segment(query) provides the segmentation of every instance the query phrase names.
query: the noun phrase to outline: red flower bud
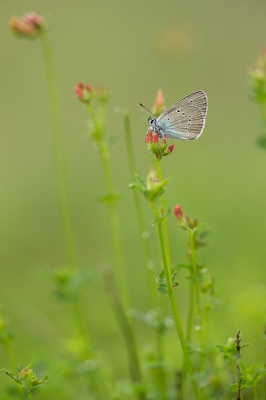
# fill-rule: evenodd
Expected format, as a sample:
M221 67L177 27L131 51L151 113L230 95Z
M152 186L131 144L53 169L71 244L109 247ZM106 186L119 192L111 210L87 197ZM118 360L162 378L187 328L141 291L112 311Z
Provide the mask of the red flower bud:
M92 92L92 90L91 86L87 85L85 85L85 87L88 92Z
M33 12L31 12L19 18L17 17L13 17L9 22L9 26L12 31L16 34L25 37L32 38L36 37L42 33L47 27L47 21L45 21L43 17Z
M145 143L151 143L152 139L152 131L148 130L146 134L145 141Z
M91 86L87 85L85 85L81 82L78 82L76 86L75 85L74 90L79 100L80 100L87 103L89 102L91 98L92 90Z
M174 208L174 215L177 220L178 220L184 217L181 207L178 203Z
M151 143L158 143L158 137L159 139L158 133L154 133L152 136Z
M79 99L82 99L83 95L83 93L81 89L77 86L74 88L74 90L76 94Z
M82 82L78 82L76 86L77 87L81 90L85 89L84 88L84 84Z
M169 155L171 152L172 154L172 152L174 148L174 144L173 144L169 146L168 146L165 151L164 154L164 156Z

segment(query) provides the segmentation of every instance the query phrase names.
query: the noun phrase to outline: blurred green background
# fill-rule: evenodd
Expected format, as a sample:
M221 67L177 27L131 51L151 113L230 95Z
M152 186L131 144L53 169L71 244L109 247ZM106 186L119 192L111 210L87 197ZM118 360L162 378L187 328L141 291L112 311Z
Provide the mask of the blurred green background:
M112 151L112 163L116 186L124 194L119 206L124 251L133 307L146 311L149 306L144 269L139 256L140 249L132 193L127 187L130 181L124 140L122 116L114 112L116 105L130 109L132 130L138 174L145 177L150 169L150 157L144 142L147 124L140 114L138 103L151 107L158 88L162 88L168 106L193 91L204 90L210 100L205 130L200 140L190 143L176 142L173 155L163 160L163 174L172 178L167 191L167 205L171 207L180 202L185 213L196 216L208 226L212 246L199 251L199 258L217 280L217 295L222 304L212 316L211 335L214 344L223 343L241 329L243 341L254 344L244 352L248 360L263 363L263 328L265 321L265 272L266 180L265 176L266 154L256 146L255 140L260 131L259 111L247 98L247 71L253 67L258 53L266 44L266 3L258 0L214 1L106 1L14 1L1 3L0 24L1 73L0 78L1 179L0 236L1 260L0 299L15 337L15 351L22 365L34 361L38 350L57 348L58 340L71 332L64 308L51 297L50 286L39 276L38 267L45 264L53 267L62 266L64 262L58 220L53 177L47 93L41 47L38 40L29 41L14 38L7 28L10 17L32 11L51 18L50 36L54 53L62 106L72 211L80 266L88 269L101 260L108 262L111 252L107 211L96 199L103 186L99 162L91 141L86 135L87 110L77 101L73 88L79 80L92 85L102 83L108 85L112 93L108 111L108 134L118 136L119 143ZM84 317L93 333L95 346L122 358L115 367L119 370L126 364L122 341L103 289L101 279L97 274L84 299ZM186 233L179 231L173 219L169 218L172 262L180 262L186 259ZM186 308L187 286L185 275L177 276L180 286L176 293L177 301ZM159 253L154 228L150 226L152 250L159 270ZM151 330L139 326L139 340L143 346L150 340ZM178 349L173 328L166 334L170 349ZM152 221L151 212L143 200L147 225ZM4 351L0 348L1 367L8 366Z

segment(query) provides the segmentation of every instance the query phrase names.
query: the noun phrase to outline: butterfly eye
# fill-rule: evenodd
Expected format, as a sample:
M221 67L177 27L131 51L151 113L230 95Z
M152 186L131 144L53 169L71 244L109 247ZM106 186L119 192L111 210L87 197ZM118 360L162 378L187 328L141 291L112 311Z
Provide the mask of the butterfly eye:
M178 108L177 112L179 113L180 111Z
M181 113L184 115L185 115L185 112Z
M191 115L188 115L188 118L191 118Z
M188 124L189 127L191 125L189 121Z

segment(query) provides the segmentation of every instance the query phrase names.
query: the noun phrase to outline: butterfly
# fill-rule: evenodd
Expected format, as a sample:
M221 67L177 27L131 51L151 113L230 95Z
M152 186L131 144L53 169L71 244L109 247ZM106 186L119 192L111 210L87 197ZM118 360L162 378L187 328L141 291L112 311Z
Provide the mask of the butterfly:
M202 91L197 91L181 99L166 110L156 119L148 109L147 109L140 103L141 107L148 111L152 115L148 118L149 130L158 134L160 138L164 138L166 136L171 139L188 140L194 140L200 137L203 131L205 124L206 116L208 108L208 102L207 95Z

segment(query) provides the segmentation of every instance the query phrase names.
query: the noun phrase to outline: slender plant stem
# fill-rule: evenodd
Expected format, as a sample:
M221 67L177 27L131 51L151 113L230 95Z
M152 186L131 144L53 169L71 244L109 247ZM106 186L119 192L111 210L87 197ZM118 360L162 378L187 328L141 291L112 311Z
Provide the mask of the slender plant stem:
M129 366L130 373L132 381L141 385L143 380L140 367L139 360L137 345L135 338L133 329L117 293L116 288L111 271L104 270L103 274L106 290L110 303L115 315L121 331L124 338L128 354ZM146 397L145 392L139 391L137 396L139 400L144 400Z
M189 300L188 317L186 331L186 336L187 342L191 342L193 328L194 312L194 291L193 282L191 282L189 286Z
M153 262L151 258L151 254L149 244L146 235L145 222L140 200L138 193L134 190L133 193L134 199L138 222L139 231L139 235L141 239L142 249L146 266L147 277L149 290L150 294L151 304L155 309L158 305L158 299L153 270ZM135 172L136 172L134 155L132 141L130 125L130 121L128 112L124 112L124 128L126 145L130 175L132 182L135 178Z
M204 367L204 356L203 348L202 319L202 313L201 304L200 293L197 267L195 249L195 243L194 232L191 228L190 230L188 230L190 245L190 253L192 265L193 275L193 283L195 290L197 317L198 321L197 322L197 329L199 341L200 349L201 349L200 356L200 370L203 371Z
M76 268L77 264L77 259L73 228L71 217L68 185L67 178L66 158L64 144L64 140L61 114L59 97L56 77L54 65L53 55L49 38L48 33L44 33L41 36L41 40L45 66L47 82L48 93L50 113L51 135L52 143L55 182L62 238L63 239L66 262L71 268Z
M204 318L203 316L204 322L204 326L203 343L203 347L205 347L207 341L209 330L209 310L205 305L204 312Z
M29 400L33 400L33 397L31 393L27 393L28 397Z
M253 385L254 400L258 400L259 399L257 390L257 386L255 385Z
M170 269L171 262L170 264L170 253L169 242L168 225L167 218L163 218L164 234L165 247L165 251L167 263ZM156 162L158 178L159 180L163 180L162 179L161 162L162 161L156 158ZM162 214L166 214L166 211L165 200L164 196L161 196L161 212Z
M165 296L160 296L158 300L159 302L159 306L157 309L159 314L158 317L158 325L156 329L157 336L156 334L157 345L158 357L160 361L163 361L164 359L164 326L162 330L162 325L160 324L164 324L164 320L165 312L166 307Z
M162 308L158 308L158 298L153 269L154 264L151 258L151 254L149 244L145 235L145 221L138 193L134 190L133 193L139 228L139 235L141 239L142 249L146 266L147 278L150 296L150 300L153 308L157 308L159 313L158 318L158 323L159 325L156 329L156 345L158 354L158 358L161 364L161 369L158 378L159 386L162 400L166 399L166 373L164 363L163 345L164 343L164 333L161 327L163 316ZM124 129L130 174L132 182L135 178L135 173L136 171L131 132L129 113L125 111L124 116ZM164 297L160 300L164 302Z
M85 329L83 324L82 317L80 310L79 303L78 301L73 301L70 305L70 314L71 314L75 332L76 332L76 336L81 339L85 346L84 350L83 355L84 360L90 358L92 354L91 343L91 339Z
M158 355L158 359L160 363L161 367L157 381L159 382L159 386L162 400L166 399L167 383L167 375L165 370L164 355L164 327L162 326L165 313L165 297L161 295L159 300L161 305L157 308L159 314L158 315L158 325L156 328L156 342Z
M126 280L122 250L120 228L117 208L115 198L108 203L110 221L112 242L113 246L116 274L116 280L119 290L119 291L123 304L128 311L129 307L129 301ZM111 171L108 148L103 136L104 126L104 112L103 107L100 107L98 119L96 116L93 108L89 102L88 105L88 111L94 127L94 137L97 145L97 149L100 157L105 187L107 194L111 196L115 196L115 191Z
M99 104L97 117L90 101L87 105L88 111L93 127L93 136L99 155L101 163L106 193L112 200L108 202L111 230L111 235L114 253L115 269L115 280L119 290L117 291L116 286L113 281L113 275L109 272L108 276L104 275L107 293L109 297L111 307L112 307L127 347L130 372L132 381L142 386L142 377L139 362L138 350L131 319L128 314L129 306L129 301L127 289L122 250L119 222L115 196L115 192L111 170L108 147L104 137L105 115L105 110L102 104ZM139 400L145 400L145 391L139 390L137 396Z
M191 342L193 329L194 311L194 290L193 283L191 280L189 287L189 299L188 316L186 330L186 342L189 343ZM180 380L180 400L182 400L184 396L184 389L187 375L185 359L183 361L182 374Z
M170 264L167 263L167 259L164 242L162 230L162 222L153 202L149 201L155 218L157 222L157 227L159 240L163 263L168 292L168 295L174 319L176 329L179 339L183 353L186 365L187 370L189 374L192 386L196 399L201 399L200 393L196 383L193 378L194 373L187 346L181 323L178 309L175 300L171 279L171 271ZM166 240L165 243L169 243ZM169 255L169 249L168 252Z

